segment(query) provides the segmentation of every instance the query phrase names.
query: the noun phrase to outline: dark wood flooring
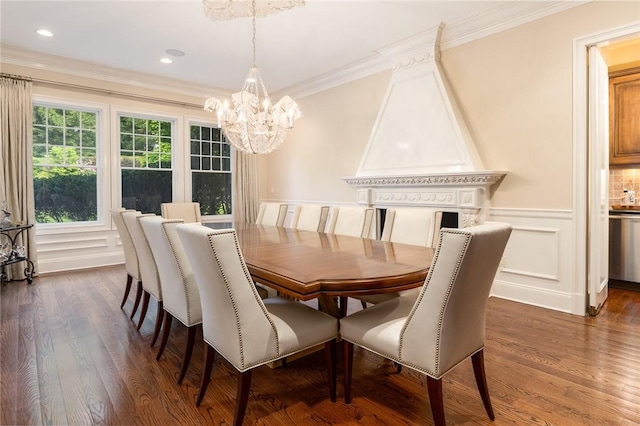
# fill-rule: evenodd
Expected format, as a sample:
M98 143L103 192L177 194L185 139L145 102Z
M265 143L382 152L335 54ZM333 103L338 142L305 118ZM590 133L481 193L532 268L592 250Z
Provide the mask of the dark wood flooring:
M199 334L191 366L182 385L176 385L187 330L176 321L163 357L158 362L150 345L156 306L153 301L139 333L129 318L132 298L121 311L119 306L125 280L124 268L118 267L37 277L32 285L13 281L1 286L1 334L0 419L3 425L73 424L144 425L231 424L236 390L236 371L225 361L217 360L207 394L199 409L195 406L203 360L203 343ZM476 388L470 361L463 363L443 379L444 403L448 424L485 425L625 425L640 424L640 293L612 288L607 302L598 318L575 316L495 298L489 300L485 356L488 384L497 420L488 420ZM261 366L254 373L245 421L249 425L432 425L425 378L407 369L397 375L391 362L356 348L354 361L353 404L344 405L341 382L341 356L338 365L338 402L330 403L325 376L323 352L314 353L276 369ZM359 309L353 299L349 309Z

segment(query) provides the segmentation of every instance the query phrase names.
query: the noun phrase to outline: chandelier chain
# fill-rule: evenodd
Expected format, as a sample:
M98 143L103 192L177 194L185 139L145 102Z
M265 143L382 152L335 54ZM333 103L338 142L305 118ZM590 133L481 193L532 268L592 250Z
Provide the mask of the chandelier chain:
M252 36L253 56L253 60L252 65L256 67L256 0L252 0L251 8L252 8Z

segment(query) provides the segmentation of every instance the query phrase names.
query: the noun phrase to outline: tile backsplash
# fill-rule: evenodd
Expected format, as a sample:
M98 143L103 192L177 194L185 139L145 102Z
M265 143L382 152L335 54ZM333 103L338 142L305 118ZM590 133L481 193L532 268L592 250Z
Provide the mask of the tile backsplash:
M636 205L640 205L640 167L630 167L628 168L617 168L609 170L609 201L610 205L618 205L622 204L624 189L630 190L634 190L636 195Z

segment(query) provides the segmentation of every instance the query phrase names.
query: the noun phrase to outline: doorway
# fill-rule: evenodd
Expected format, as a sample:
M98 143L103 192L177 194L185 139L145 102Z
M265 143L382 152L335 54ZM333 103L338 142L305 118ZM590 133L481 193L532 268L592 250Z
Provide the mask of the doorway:
M585 312L596 315L608 292L607 280L601 281L604 258L608 263L609 248L608 241L594 237L602 234L604 226L608 227L608 220L602 221L603 217L608 217L608 210L596 209L597 203L593 201L601 197L602 183L594 175L598 169L598 155L590 155L592 123L590 115L596 107L595 103L598 98L593 85L589 83L589 68L584 65L589 63L589 47L603 48L621 41L640 37L640 24L635 24L574 40L574 189L573 206L575 230L576 265L575 276L575 292L585 296Z

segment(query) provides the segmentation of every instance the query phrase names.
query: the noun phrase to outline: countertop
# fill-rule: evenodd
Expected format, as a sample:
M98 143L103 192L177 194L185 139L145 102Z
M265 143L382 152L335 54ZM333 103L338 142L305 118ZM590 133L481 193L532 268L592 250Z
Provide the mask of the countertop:
M608 212L612 215L627 214L640 214L640 206L636 205L614 205L610 207L610 212Z

